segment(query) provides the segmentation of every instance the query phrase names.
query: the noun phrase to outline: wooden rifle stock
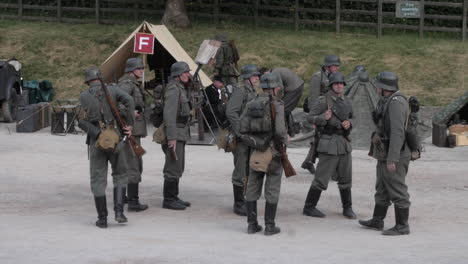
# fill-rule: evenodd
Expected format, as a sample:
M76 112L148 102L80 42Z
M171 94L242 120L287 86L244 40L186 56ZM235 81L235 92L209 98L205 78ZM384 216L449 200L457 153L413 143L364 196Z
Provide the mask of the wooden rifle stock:
M99 78L101 85L102 88L105 94L113 115L117 122L122 134L124 134L124 130L123 128L127 126L125 121L120 114L120 113L117 107L113 101L108 90L106 86L101 78ZM139 157L145 154L147 152L138 144L133 136L125 136L124 139L127 138L130 144L130 147L133 153Z
M283 169L284 169L285 175L287 177L295 176L296 172L289 160L288 157L286 149L286 145L281 142L277 141L275 135L276 131L275 122L276 114L274 105L273 104L272 97L270 94L270 108L272 123L273 131L273 139L275 147L280 153L281 155L281 161Z

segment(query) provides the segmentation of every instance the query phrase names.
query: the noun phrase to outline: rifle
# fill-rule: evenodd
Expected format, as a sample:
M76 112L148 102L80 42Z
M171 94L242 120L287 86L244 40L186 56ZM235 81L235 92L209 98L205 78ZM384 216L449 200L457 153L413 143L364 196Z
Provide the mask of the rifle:
M103 90L105 94L113 115L116 120L119 127L123 135L124 133L123 127L127 126L127 125L125 121L120 114L119 110L113 102L107 87L104 83L102 79L103 78L99 78L101 84L102 90ZM146 153L146 152L136 141L133 136L129 136L125 135L122 141L123 142L125 142L128 138L132 152L139 157L140 157Z
M281 161L285 174L286 177L290 177L296 175L296 172L294 168L290 162L286 151L286 145L281 142L278 141L274 135L273 135L273 139L275 148L280 152L281 156ZM272 128L273 134L275 134L276 130L275 125L275 116L276 118L275 108L272 101L272 96L271 94L269 95L270 105L271 118L272 124Z
M317 148L319 143L320 138L320 134L318 130L318 127L314 125L314 128L315 132L313 137L313 141L310 144L310 161L315 164L316 160L318 156Z
M333 116L335 116L340 122L344 122L345 121L349 119L347 118L343 118L342 115L341 117L339 112L338 114L336 108L332 109L331 108L329 102L329 98L330 97L326 96L327 108L329 110L331 110ZM351 142L351 138L349 137L351 130L351 128L347 129L349 130L345 130L345 134L343 135L345 139L349 142Z
M238 62L240 58L238 50L235 44L235 42L234 40L230 40L229 43L230 48L231 46L233 56L232 58L234 66L235 64L236 70L238 67L237 61Z

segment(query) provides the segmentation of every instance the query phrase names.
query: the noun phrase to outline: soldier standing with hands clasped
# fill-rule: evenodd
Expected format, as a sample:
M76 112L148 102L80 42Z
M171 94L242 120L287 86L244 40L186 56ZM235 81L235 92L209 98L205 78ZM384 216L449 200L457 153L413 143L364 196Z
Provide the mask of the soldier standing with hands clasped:
M101 74L97 67L91 67L85 70L85 82L90 88L82 92L80 96L80 101L82 108L80 115L79 127L87 133L87 138L86 142L89 146L90 175L91 185L91 189L94 197L98 218L96 222L96 226L102 228L107 228L107 215L108 215L105 191L107 184L108 161L111 163L112 168L115 220L119 223L127 222L127 219L123 213L125 190L128 182L127 173L127 159L126 154L129 148L128 141L125 142L121 141L122 135L116 127L116 118L113 114L100 80ZM114 86L112 87L107 87L111 99L116 105L116 102L122 103L127 109L126 114L127 126L123 128L126 135L130 137L134 120L133 114L134 108L133 99L127 94Z
M385 71L378 74L376 78L376 85L381 91L383 97L375 114L375 120L377 124L377 131L373 134L372 141L371 155L378 160L376 170L376 182L375 205L372 219L365 221L360 219L359 222L362 226L378 230L383 230L385 217L389 206L393 203L394 205L396 223L394 227L382 232L383 235L406 235L410 233L408 222L410 205L408 189L405 180L411 158L411 151L406 136L405 127L409 113L409 107L405 97L399 91L397 74L391 72Z
M326 217L323 213L316 208L321 192L327 189L330 178L338 182L343 209L343 215L348 218L355 220L356 216L352 209L351 191L352 179L352 161L351 152L352 150L349 137L352 127L350 120L352 116L352 110L351 103L343 94L346 83L342 74L338 72L330 76L330 84L331 89L325 95L320 97L312 106L308 121L315 125L320 134L320 139L317 147L317 151L319 155L319 161L315 175L306 199L303 214L308 216L317 217Z

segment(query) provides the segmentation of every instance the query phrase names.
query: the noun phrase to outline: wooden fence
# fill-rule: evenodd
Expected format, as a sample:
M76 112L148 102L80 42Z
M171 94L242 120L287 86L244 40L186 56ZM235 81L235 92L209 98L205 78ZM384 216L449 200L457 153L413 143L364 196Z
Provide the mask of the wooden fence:
M294 30L299 30L300 26L315 25L326 25L330 27L334 27L336 32L341 32L343 27L363 27L375 29L377 37L382 37L384 29L398 29L418 31L422 39L425 32L432 31L460 33L461 40L465 41L467 30L467 22L468 0L462 0L458 2L441 2L420 0L420 18L410 18L398 22L388 20L395 17L395 12L384 11L383 5L395 5L398 0L335 0L334 9L313 8L305 7L303 1L295 0L288 6L277 6L261 4L261 0L252 0L250 4L239 4L232 1L214 0L205 1L199 0L186 1L189 16L193 18L199 17L210 20L216 24L220 23L224 20L236 20L251 21L256 26L265 22L281 23L290 24ZM94 7L75 7L63 6L61 0L56 0L54 5L25 5L22 0L12 0L7 3L0 3L0 10L5 11L0 14L1 19L10 19L75 23L94 23L119 24L131 21L136 22L146 19L153 19L157 16L162 17L164 10L164 1L144 0L95 0ZM450 8L457 11L454 15L440 14L430 14L425 12L426 8L435 6ZM456 27L427 25L426 22L435 20L455 21ZM344 8L347 2L360 3L365 3L373 7L359 10ZM366 21L345 20L348 15L365 16L371 18ZM310 19L309 17L314 14L327 15L327 19ZM235 8L249 11L240 14L234 14L228 11ZM40 15L28 15L24 13L28 10L40 10ZM264 14L269 12L283 12L281 17ZM76 12L84 15L73 17L64 14L65 12L69 14ZM157 7L155 2L160 2Z

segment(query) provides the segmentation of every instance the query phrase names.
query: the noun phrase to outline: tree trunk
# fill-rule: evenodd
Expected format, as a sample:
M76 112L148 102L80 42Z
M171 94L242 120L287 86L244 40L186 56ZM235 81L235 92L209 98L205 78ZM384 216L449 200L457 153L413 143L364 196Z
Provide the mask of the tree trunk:
M166 6L164 14L162 19L162 23L167 26L182 28L186 28L190 27L190 21L187 15L187 11L185 5L185 1L183 0L167 0L166 2Z

